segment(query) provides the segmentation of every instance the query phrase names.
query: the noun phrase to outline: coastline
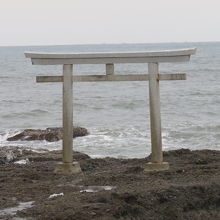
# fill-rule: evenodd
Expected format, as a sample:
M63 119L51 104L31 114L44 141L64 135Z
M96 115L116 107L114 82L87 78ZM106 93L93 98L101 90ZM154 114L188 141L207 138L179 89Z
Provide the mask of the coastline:
M136 159L120 159L110 158L92 159L88 156L77 152L74 156L74 160L78 161L83 171L83 175L78 175L65 176L53 173L54 165L62 159L61 151L51 151L43 150L36 152L15 147L4 147L0 149L0 165L1 169L0 180L1 197L0 204L0 218L9 219L16 217L28 219L145 219L219 219L220 213L220 151L212 150L204 150L192 151L185 149L164 152L164 160L170 163L170 170L158 172L143 173L143 166L150 158ZM30 205L23 209L19 209L11 215L10 212L5 213L4 210L9 210L13 207L15 208L22 204ZM23 160L23 164L18 162Z

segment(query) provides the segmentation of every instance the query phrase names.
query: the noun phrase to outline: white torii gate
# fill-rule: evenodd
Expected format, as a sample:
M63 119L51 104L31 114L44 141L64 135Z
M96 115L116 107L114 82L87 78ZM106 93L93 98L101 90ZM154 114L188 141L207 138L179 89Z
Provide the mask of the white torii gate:
M55 166L55 172L59 173L70 174L82 172L78 162L73 162L73 136L73 91L72 86L73 82L89 82L112 81L149 81L150 114L151 136L151 162L146 164L145 165L144 171L165 170L169 169L169 164L163 161L161 127L160 100L159 80L186 80L186 74L159 74L159 62L182 62L190 60L190 56L196 52L196 48L191 48L189 49L154 51L124 52L90 53L59 53L37 52L25 52L25 56L31 59L33 65L63 65L63 76L37 76L37 82L63 82L63 161ZM114 75L114 63L148 63L148 74ZM106 64L106 75L73 75L73 64Z

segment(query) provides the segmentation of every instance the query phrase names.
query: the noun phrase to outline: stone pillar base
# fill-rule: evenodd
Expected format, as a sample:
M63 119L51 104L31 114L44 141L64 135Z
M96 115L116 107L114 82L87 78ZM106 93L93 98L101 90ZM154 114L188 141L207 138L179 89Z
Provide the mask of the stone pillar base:
M169 170L169 164L168 162L156 163L148 162L150 163L146 163L144 167L144 172L159 171Z
M77 174L82 173L81 167L80 166L78 162L68 163L66 163L60 162L56 164L54 172L60 174L70 175L71 174Z

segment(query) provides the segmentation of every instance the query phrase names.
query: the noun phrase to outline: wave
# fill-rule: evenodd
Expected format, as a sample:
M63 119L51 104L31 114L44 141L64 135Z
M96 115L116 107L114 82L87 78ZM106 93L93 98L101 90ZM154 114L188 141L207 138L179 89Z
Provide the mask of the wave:
M45 114L49 114L49 111L46 110L36 109L34 110L23 112L12 113L3 115L2 118L22 118L30 116L35 116Z

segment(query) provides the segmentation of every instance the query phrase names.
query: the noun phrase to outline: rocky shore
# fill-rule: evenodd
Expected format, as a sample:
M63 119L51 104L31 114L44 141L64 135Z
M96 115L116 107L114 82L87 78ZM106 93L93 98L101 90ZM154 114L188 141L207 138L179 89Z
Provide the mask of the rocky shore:
M76 152L72 158L78 161L83 171L83 175L77 175L65 176L53 173L54 165L61 160L62 156L60 151L52 151L43 150L36 152L29 150L16 147L4 147L0 149L0 219L75 219L79 220L98 219L106 220L117 219L132 219L177 220L220 219L220 151L209 150L191 151L187 149L182 149L174 151L164 152L164 160L170 163L170 170L167 171L144 173L143 168L144 164L149 161L149 158L139 159L118 159L112 158L92 159L87 155Z

